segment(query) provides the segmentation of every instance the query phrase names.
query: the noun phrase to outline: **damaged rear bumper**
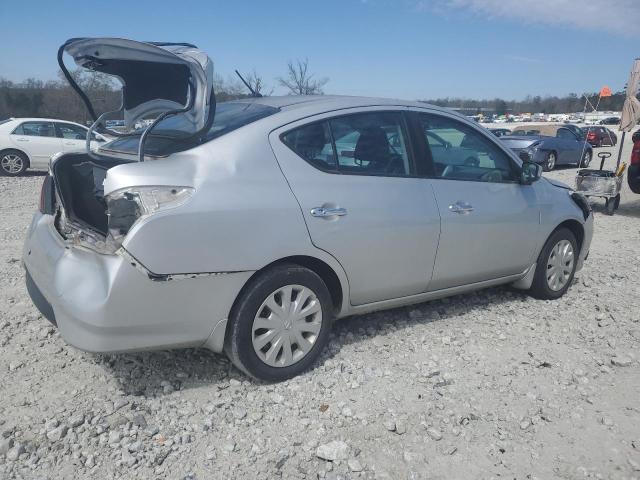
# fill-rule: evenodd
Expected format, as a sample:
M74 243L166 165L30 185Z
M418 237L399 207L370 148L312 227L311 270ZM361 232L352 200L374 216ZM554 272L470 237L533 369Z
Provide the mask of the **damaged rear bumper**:
M187 275L169 276L166 281L158 281L145 274L144 268L127 255L102 255L88 249L67 244L55 229L53 216L35 213L25 243L23 256L30 296L43 315L56 323L66 341L82 350L103 353L192 346L205 346L219 352L222 348L225 328L213 328L224 324L236 296L253 272L236 272L212 275Z

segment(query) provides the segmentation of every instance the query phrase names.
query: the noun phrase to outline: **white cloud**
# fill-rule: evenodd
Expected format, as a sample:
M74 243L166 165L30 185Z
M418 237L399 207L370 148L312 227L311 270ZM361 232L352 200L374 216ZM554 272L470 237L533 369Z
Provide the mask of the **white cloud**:
M422 10L434 10L441 13L448 10L465 10L489 18L502 18L519 20L524 22L562 26L568 26L597 31L606 31L612 33L617 33L623 36L636 36L640 31L640 0L487 0L424 0L417 3L418 8Z

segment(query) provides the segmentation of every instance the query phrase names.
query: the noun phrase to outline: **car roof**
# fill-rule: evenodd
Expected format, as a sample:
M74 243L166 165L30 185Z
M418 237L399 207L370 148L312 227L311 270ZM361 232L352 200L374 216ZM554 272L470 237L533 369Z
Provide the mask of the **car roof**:
M515 127L512 131L515 135L519 131L535 130L540 132L540 135L549 136L555 136L560 128L567 128L567 124L540 124L536 125L523 125Z
M37 117L39 118L33 117L15 117L8 119L8 120L16 122L35 121L58 122L69 123L78 125L82 126L82 125L76 122L61 119L43 118Z
M432 105L425 102L386 98L354 96L330 95L290 95L286 96L274 96L242 99L238 100L233 100L232 102L254 103L269 106L280 109L282 111L293 112L297 110L305 110L305 115L311 112L318 113L328 112L337 109L373 106L402 106L431 109L453 114L460 118L467 119L453 110Z

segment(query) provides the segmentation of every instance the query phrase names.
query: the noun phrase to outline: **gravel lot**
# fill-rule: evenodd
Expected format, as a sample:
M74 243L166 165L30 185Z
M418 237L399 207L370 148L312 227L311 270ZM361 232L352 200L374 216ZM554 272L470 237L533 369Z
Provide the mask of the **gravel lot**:
M566 296L556 302L538 301L506 288L494 288L471 294L345 320L336 324L329 349L313 371L280 385L263 385L248 381L224 357L196 349L125 355L99 356L83 353L66 344L53 327L34 309L26 293L20 259L23 236L37 203L42 176L32 175L18 179L0 178L0 478L99 479L124 478L226 479L233 478L345 478L408 479L515 478L519 479L640 478L640 197L625 191L619 212L611 218L602 213L602 200L595 200L596 230L589 259ZM572 184L575 169L561 169L548 175Z

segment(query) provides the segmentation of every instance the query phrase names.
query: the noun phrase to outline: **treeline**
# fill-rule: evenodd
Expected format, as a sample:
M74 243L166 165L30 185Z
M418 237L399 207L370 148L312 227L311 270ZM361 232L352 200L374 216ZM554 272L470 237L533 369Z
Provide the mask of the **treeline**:
M57 118L85 124L91 120L90 116L82 101L66 80L60 75L61 79L45 82L35 79L28 79L20 83L16 83L0 78L0 120L11 117L34 117ZM87 94L91 100L96 111L100 113L117 110L121 104L121 95L120 88L110 76L84 71L75 70L72 74L75 80ZM246 87L239 82L215 77L214 86L218 102L222 101L240 98L248 96Z
M477 113L481 113L482 109L488 109L499 115L503 115L507 113L543 113L548 114L581 112L585 110L585 97L571 93L566 96L528 96L521 100L505 100L500 98L480 100L457 98L444 98L424 100L428 103L444 107L455 108L461 108L471 111L475 109ZM586 111L590 112L597 104L599 111L621 111L625 97L625 92L616 92L612 96L599 99L599 93L592 93L585 95L591 104L587 103Z
M60 71L59 79L45 82L31 78L19 83L0 78L0 120L11 117L44 117L64 119L85 124L92 121L82 101L69 85ZM70 72L75 81L89 97L97 113L118 110L121 104L121 96L120 85L110 76L86 70L77 70ZM293 95L314 95L323 94L323 88L330 79L317 77L310 71L308 59L289 61L285 75L274 80ZM217 101L221 102L250 96L250 91L263 95L271 95L273 91L259 74L254 70L243 75L248 87L237 77L229 77L225 79L217 74L213 80Z
M45 117L65 119L85 124L91 120L83 103L61 75L59 79L45 82L35 79L28 79L18 84L0 77L0 120L10 117ZM507 113L543 113L548 114L581 112L585 110L585 97L572 93L565 96L528 96L522 100L487 99L481 100L452 97L424 100L429 103L445 107L464 109L467 113L480 113L488 110L499 115ZM97 112L117 110L121 103L120 88L111 77L93 72L76 70L72 72L75 80L89 96ZM289 62L286 75L275 80L279 85L289 90L290 94L321 94L328 79L318 79L309 72L307 60L299 61ZM234 77L224 79L220 76L215 76L214 86L218 102L245 97L249 95L247 87ZM597 105L599 111L621 111L625 96L624 92L616 92L612 96L599 99L598 93L587 94L589 101L586 110L591 111L593 106ZM245 75L245 79L253 90L264 95L270 95L274 89L266 87L263 78L254 71Z

